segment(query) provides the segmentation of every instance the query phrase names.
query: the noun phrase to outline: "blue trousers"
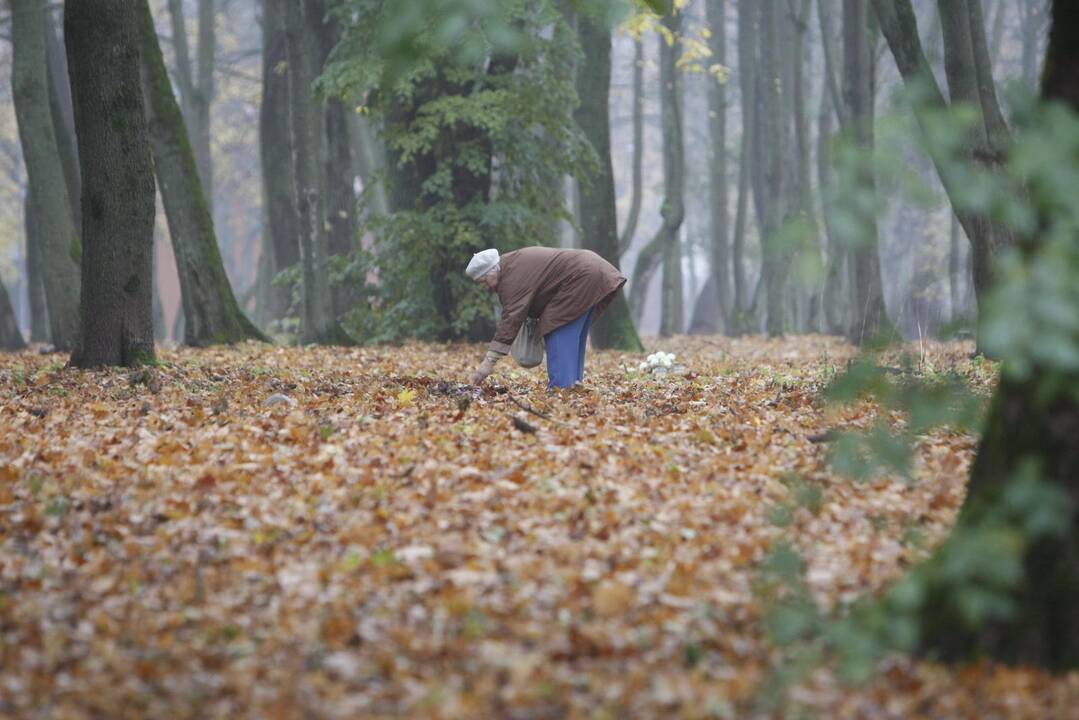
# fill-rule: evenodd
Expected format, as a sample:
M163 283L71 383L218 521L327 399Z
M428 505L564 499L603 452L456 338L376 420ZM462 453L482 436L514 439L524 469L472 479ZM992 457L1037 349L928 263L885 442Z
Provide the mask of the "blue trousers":
M584 374L584 365L588 335L592 322L595 306L572 322L545 335L547 367L550 388L568 388L583 380Z

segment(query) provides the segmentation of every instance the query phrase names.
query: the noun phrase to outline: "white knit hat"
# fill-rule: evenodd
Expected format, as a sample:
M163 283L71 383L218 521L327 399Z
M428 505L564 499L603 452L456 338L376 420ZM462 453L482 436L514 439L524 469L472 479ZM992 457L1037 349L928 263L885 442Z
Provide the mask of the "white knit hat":
M474 280L478 280L491 271L497 268L499 264L499 252L495 249L488 249L474 254L465 271L468 276Z

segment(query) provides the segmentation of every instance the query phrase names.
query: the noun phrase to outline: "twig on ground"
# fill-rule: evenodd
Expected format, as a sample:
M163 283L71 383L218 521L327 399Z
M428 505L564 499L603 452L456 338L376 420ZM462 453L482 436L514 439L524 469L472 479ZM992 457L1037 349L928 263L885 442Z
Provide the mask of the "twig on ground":
M512 418L514 426L522 432L529 434L535 434L539 428L533 425L520 416L514 415Z
M523 410L535 416L553 423L561 427L563 427L567 424L553 417L548 414L540 411L525 403L519 400L511 393L507 392L506 394L513 403Z
M515 404L523 410L538 417L548 420L553 419L547 414L539 411L527 404L520 401L514 396L512 394L508 394L509 399Z

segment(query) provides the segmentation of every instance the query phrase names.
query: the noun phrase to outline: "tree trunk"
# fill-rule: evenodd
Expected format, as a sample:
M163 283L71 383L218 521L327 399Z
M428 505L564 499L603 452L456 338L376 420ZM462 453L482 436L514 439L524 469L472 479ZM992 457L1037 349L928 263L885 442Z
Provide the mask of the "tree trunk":
M40 241L42 276L48 309L51 341L58 350L66 351L76 347L79 335L79 240L73 221L69 196L49 103L45 39L46 29L44 4L36 0L12 0L12 34L15 39L12 64L12 87L16 116L30 190L36 211L35 234Z
M56 135L56 140L65 177L74 225L77 228L81 226L81 180L78 162L70 84L66 54L64 47L51 16L47 12L46 21L46 57L48 77L50 109Z
M834 116L833 105L827 92L822 92L821 97L818 123L817 172L823 224L827 245L825 264L825 276L822 301L824 314L825 332L832 335L845 335L843 299L846 295L843 282L846 253L832 223L834 209L833 188L832 146L835 140L833 128Z
M215 0L198 0L198 40L197 83L192 99L194 126L193 130L194 140L193 146L195 159L207 200L207 204L212 217L213 207L214 183L211 144L212 133L210 112L215 93L214 78L214 68L216 49L216 36L215 23L216 15Z
M215 0L198 0L198 42L196 68L192 68L190 46L183 11L183 0L168 0L173 39L176 78L179 89L182 114L186 123L201 183L206 193L208 206L213 212L213 179L211 145L210 110L214 93L214 81L213 74L216 45L215 16Z
M353 154L356 174L362 179L365 199L369 203L371 211L379 215L389 214L389 208L386 196L384 179L385 167L385 151L370 122L358 113L349 113L349 120L352 127L351 135L354 143Z
M1009 0L995 0L994 6L995 10L992 14L992 18L991 31L989 36L990 44L990 68L995 76L997 64L1001 58L1003 46L1004 34L1008 12Z
M167 219L180 282L182 304L185 317L184 344L194 346L231 343L249 339L266 339L241 311L224 269L211 216L205 198L181 111L173 94L147 0L138 0L138 28L140 36L141 77L149 133L155 168Z
M302 272L301 338L303 343L342 343L342 335L333 316L328 281L328 241L325 229L319 163L321 149L318 107L313 94L314 70L314 52L311 29L305 18L305 3L289 2L285 14L286 41L289 75L289 88L293 178Z
M974 48L984 46L984 24L973 28L966 0L941 0L939 7L945 46L945 62L952 101L968 103L981 112L981 121L970 138L965 153L965 161L972 164L986 163L997 165L1001 162L1002 133L1006 132L993 94L985 86L987 76L991 82L991 71L985 67L985 53ZM910 0L873 0L878 19L904 81L918 93L920 103L914 112L926 133L924 111L947 108L947 104L930 68L918 36L916 18ZM995 227L988 216L971 212L961 207L954 208L971 244L975 295L980 305L992 281L993 257L1012 241L1010 233L1003 227ZM963 193L962 180L948 170L954 159L933 156L934 161L946 192L953 201ZM976 41L971 38L972 33L981 37Z
M263 7L263 51L262 74L263 89L259 123L260 156L262 165L263 195L266 213L264 252L269 253L271 277L299 263L299 231L292 174L292 146L289 121L289 98L288 75L281 70L287 65L286 40L284 29L284 0L265 0ZM291 303L291 292L289 287L270 286L269 318L278 320L287 316Z
M578 17L579 40L584 53L583 62L575 74L580 104L575 114L577 122L599 157L599 172L577 184L580 209L580 220L583 235L582 247L594 251L613 265L619 267L619 245L613 169L611 155L609 104L611 72L611 32L585 16ZM591 333L592 342L596 348L641 352L643 348L635 328L623 293L619 291L618 296L603 315L594 322Z
M865 156L859 164L858 191L875 197L876 189L875 173L869 158L874 152L875 93L874 66L870 37L868 0L844 0L844 96L849 122L848 133ZM847 337L860 345L895 337L896 333L887 315L884 300L879 255L879 234L874 201L859 203L858 222L859 237L851 252L854 275L854 318Z
M840 69L837 67L839 51L836 44L835 9L836 0L818 0L818 21L820 29L823 61L824 81L825 87L822 91L831 103L833 110L841 125L846 125L846 105L843 98L839 80Z
M644 43L638 38L635 43L633 86L633 138L631 204L619 243L619 256L623 254L631 247L638 226L643 193L644 93L644 67L645 63Z
M37 343L49 342L49 325L43 279L41 239L39 228L39 211L33 207L33 197L28 188L24 202L24 223L26 242L27 282L30 317L30 341Z
M998 104L986 42L985 25L981 10L981 0L941 0L938 4L944 36L945 54L945 68L952 102L966 103L980 111L980 121L970 139L969 151L974 160L988 165L996 170L1001 165L1009 137L1009 132ZM977 223L984 226L986 230L970 238L974 247L973 259L975 292L981 298L991 286L995 259L1002 249L1012 242L1011 234L1002 226L993 223L987 218L978 218Z
M685 217L684 200L685 166L682 121L682 102L681 79L676 63L679 57L681 46L678 38L681 31L682 17L680 11L674 11L663 18L663 23L674 39L670 43L660 36L660 64L661 102L664 148L664 173L665 197L661 213L663 220L660 232L664 239L661 319L660 336L668 336L683 332L684 320L680 229Z
M949 258L949 285L951 309L951 317L953 322L959 321L963 315L960 305L961 257L960 250L960 225L953 211L950 215Z
M348 111L342 101L334 99L327 102L324 115L327 146L325 167L327 195L326 220L329 256L345 258L350 255L358 246L356 209L350 128L347 117ZM331 288L334 317L341 317L357 299L348 285L340 284Z
M82 336L71 362L82 369L110 365L134 366L154 359L152 308L152 263L155 196L153 169L139 77L139 41L134 0L82 0L65 4L65 29L83 185L82 208L84 217L81 306Z
M326 218L329 256L349 256L357 247L357 227L352 150L353 144L347 108L341 99L331 98L325 102L323 115L325 124L326 150L325 156ZM324 3L318 2L312 6L321 19L311 18L319 23L319 44L320 72L340 38L340 26L335 18L327 17ZM341 317L357 299L354 286L339 285L331 289L334 317Z
M1022 78L1024 83L1029 87L1036 86L1039 70L1039 53L1041 36L1045 25L1047 0L1019 0L1018 4L1021 28L1021 40Z
M709 78L710 138L711 142L710 183L711 257L711 277L717 294L719 314L713 321L713 331L721 331L732 307L730 273L730 229L727 134L727 85L715 78ZM708 21L711 30L710 45L713 62L722 65L727 64L726 14L727 0L709 0L706 8Z
M784 98L779 36L780 0L762 0L761 5L760 44L761 132L759 151L761 158L761 181L758 187L758 202L763 209L761 226L762 244L762 270L765 286L765 298L767 315L766 328L770 336L781 336L785 330L784 290L789 253L782 245L781 231L785 220L785 202L788 179L786 173L786 135L782 125Z
M737 48L739 71L738 77L741 101L742 133L739 164L738 194L731 256L733 287L731 309L726 322L729 335L740 335L750 330L750 320L746 305L748 301L745 262L745 242L749 218L749 203L752 186L752 173L753 149L756 143L755 111L757 102L756 66L757 46L756 31L759 8L758 3L742 0L738 4L738 15Z
M805 66L811 5L810 0L802 0L797 8L792 1L789 12L795 40L792 44L792 108L794 119L794 145L797 171L792 196L798 219L805 237L798 250L804 261L803 267L822 267L819 227L815 213L811 178L813 174L808 95ZM823 278L813 277L803 273L802 282L809 284L803 295L808 306L799 317L811 331L819 332L822 324L821 314Z
M7 351L16 351L25 349L26 345L18 326L8 292L1 279L0 282L0 350Z
M1020 472L1034 464L1042 481L1054 484L1068 500L1069 530L1061 536L1045 536L1025 550L1022 578L1011 595L1016 608L1010 619L997 621L972 629L963 622L952 593L941 587L930 587L921 619L923 650L948 660L963 659L983 653L995 660L1056 670L1073 670L1079 666L1079 573L1079 449L1079 400L1072 389L1079 385L1079 374L1037 364L1028 371L1029 380L1017 380L1006 372L994 396L986 426L972 470L968 495L957 522L958 530L981 523L990 514L1000 515L1004 492ZM1079 112L1079 79L1073 71L1079 61L1079 6L1069 0L1055 0L1043 88L1044 99L1060 101ZM1026 257L1032 257L1043 239L1031 238ZM1061 157L1061 164L1074 164L1074 157Z
M818 0L818 19L820 28L825 75L821 101L818 149L818 181L820 189L823 221L828 240L828 249L825 269L824 306L826 331L833 335L846 335L850 327L847 310L850 293L847 286L849 250L830 220L834 217L833 146L834 142L833 119L837 119L841 130L849 125L848 109L839 81L840 73L835 14L837 0Z

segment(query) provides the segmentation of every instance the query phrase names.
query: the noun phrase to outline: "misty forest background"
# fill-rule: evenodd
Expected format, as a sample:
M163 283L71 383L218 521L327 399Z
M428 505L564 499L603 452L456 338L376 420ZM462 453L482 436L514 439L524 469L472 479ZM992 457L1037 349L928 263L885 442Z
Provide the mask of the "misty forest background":
M541 3L514 20L537 36L530 48L493 59L474 77L459 80L419 69L391 78L371 51L380 41L359 21L378 4L358 3L299 31L310 34L311 78L322 75L312 107L323 125L309 154L325 204L328 259L318 266L330 313L352 341L479 338L489 329L490 303L456 276L474 249L540 244L596 248L630 277L627 298L640 333L835 333L860 341L892 326L908 340L971 331L977 312L971 247L926 153L917 147L903 81L869 5L829 0L762 4L700 0L664 20L642 13L607 32L569 6ZM295 221L285 4L236 0L149 2L167 73L182 112L227 278L240 307L261 329L284 338L324 334L301 331L303 310ZM58 212L30 201L10 83L0 87L0 271L22 336L52 343L41 277L63 275L34 244L38 215ZM986 0L983 17L989 64L999 98L1036 91L1049 23L1046 1ZM169 224L159 210L154 229L154 326L157 339L204 344L212 339L211 323L187 323ZM856 136L861 117L881 135L871 222L834 209L836 197L865 189L845 149L872 140ZM58 147L70 156L72 123L58 8L52 7L44 42ZM946 83L946 30L934 2L914 2L926 55L941 83ZM612 167L618 226L604 213L603 167ZM5 16L0 75L10 77L12 54L10 17ZM774 273L765 261L761 228L779 237ZM387 97L392 82L417 89L410 102ZM599 344L633 348L633 332L603 337ZM458 160L475 149L482 171L474 173ZM769 73L777 78L777 94L765 92ZM610 127L610 154L598 143ZM215 293L187 303L217 302ZM439 171L453 174L450 190Z

